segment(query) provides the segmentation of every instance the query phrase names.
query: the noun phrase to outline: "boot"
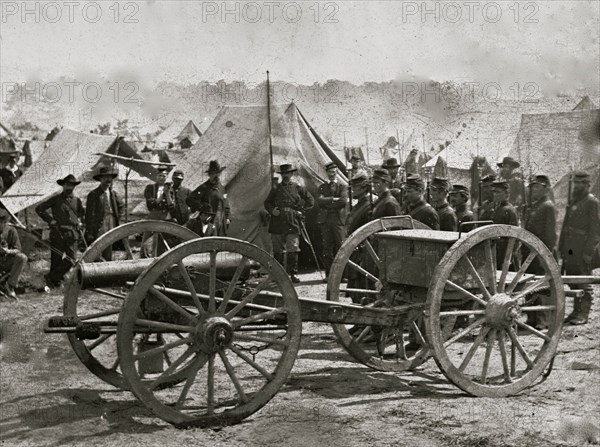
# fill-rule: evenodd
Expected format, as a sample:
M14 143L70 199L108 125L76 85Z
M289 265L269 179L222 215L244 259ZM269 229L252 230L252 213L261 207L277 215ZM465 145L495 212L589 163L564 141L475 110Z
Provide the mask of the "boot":
M592 295L588 292L586 292L583 297L582 296L578 314L573 317L570 321L570 325L583 325L588 323L589 315L592 303Z
M580 314L581 304L581 302L582 298L574 298L574 304L573 311L565 318L564 323L569 323L576 317Z
M288 253L288 273L293 283L299 283L300 281L299 277L297 276L298 270L298 253Z

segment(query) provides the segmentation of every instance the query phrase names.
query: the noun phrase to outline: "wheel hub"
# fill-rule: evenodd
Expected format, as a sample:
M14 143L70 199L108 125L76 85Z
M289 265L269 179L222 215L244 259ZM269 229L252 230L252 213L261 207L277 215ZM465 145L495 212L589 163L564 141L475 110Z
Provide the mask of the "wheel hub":
M234 331L232 325L226 318L218 316L213 316L204 320L196 327L195 338L198 345L203 350L210 353L217 351L228 345L232 341Z
M521 312L517 303L508 295L503 293L500 293L493 296L487 305L485 315L486 323L492 327L500 329L502 328L506 328L512 324L519 316Z

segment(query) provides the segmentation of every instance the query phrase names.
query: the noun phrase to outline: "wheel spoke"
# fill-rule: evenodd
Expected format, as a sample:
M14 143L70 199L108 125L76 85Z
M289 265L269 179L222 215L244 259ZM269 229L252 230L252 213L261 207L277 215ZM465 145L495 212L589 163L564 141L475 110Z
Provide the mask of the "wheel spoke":
M484 317L478 319L471 324L460 332L451 338L445 341L444 343L444 347L448 347L449 346L463 337L469 333L474 329L479 326L485 321Z
M276 338L264 338L256 336L243 334L235 333L235 337L239 340L246 341L252 341L261 342L267 344L274 344L282 346L288 346L289 343L285 340L280 339Z
M509 368L507 354L505 343L505 332L499 329L498 334L498 340L501 356L502 362L505 381L508 383L512 383L511 373L510 375Z
M205 314L206 313L199 299L196 291L192 281L182 261L177 264L180 272L193 299L194 303L201 314Z
M195 324L196 322L196 317L188 311L172 300L154 287L152 287L148 290L150 294L157 298L172 309L189 320Z
M167 366L170 366L172 363L171 359L167 351L164 351L163 354L164 359L167 364Z
M208 313L214 313L216 309L215 297L216 289L216 261L217 251L210 251L210 259L209 282L209 296Z
M103 343L114 334L104 334L97 339L91 344L87 346L87 348L90 352L91 351Z
M491 296L481 277L475 268L467 253L463 258L466 260L466 261L470 271L477 283L482 294L486 301L491 301ZM492 278L492 281L495 281L495 278Z
M185 401L188 393L195 380L197 375L200 370L206 363L207 360L205 355L200 355L196 357L192 363L190 371L188 371L188 376L183 387L175 406L176 409L181 409L181 408Z
M164 371L152 382L149 385L149 389L153 390L161 383L168 378L170 374L176 370L181 364L195 352L195 348L193 346L189 346L187 350L178 358Z
M137 318L135 322L136 325L165 330L175 332L192 332L196 329L191 326L186 326L175 324L142 319Z
M497 277L496 276L497 272L496 259L495 253L493 253L490 239L485 240L485 255L488 261L488 265L490 266L491 272L490 276L492 280L490 287L490 291L492 295L496 294L496 281Z
M110 368L110 370L115 371L120 363L120 359L118 356L113 363Z
M476 338L473 343L467 354L459 367L459 371L463 372L466 368L471 360L476 351L479 347L483 341L490 329L487 327L482 327L481 331Z
M214 414L214 405L215 407L214 398L214 364L215 354L210 352L208 359L207 384L207 414L211 415Z
M120 294L110 291L103 289L95 288L91 288L93 289L88 289L88 290L105 295L111 297L116 298L120 300L124 300L127 296L124 294Z
M517 272L506 291L507 294L511 294L514 290L518 284L524 274L531 263L537 256L537 252L531 251Z
M134 360L137 360L163 352L170 350L172 348L183 345L189 343L194 339L190 336L161 346L144 351L133 356Z
M513 254L514 247L516 242L516 238L509 238L502 266L501 277L500 275L499 286L498 292L502 293L504 292L506 279L512 258Z
M365 247L370 256L376 265L379 271L381 271L382 267L380 258L379 257L375 251L372 245L368 239L365 239L364 244Z
M230 344L229 348L240 358L245 361L257 371L270 381L275 377L271 374L253 360L251 359L238 348Z
M551 338L545 334L532 327L531 326L526 324L519 321L516 321L517 325L522 328L535 335L543 339L548 342L552 339Z
M361 332L355 340L358 344L371 330L371 326L366 326Z
M514 343L511 343L511 364L510 366L511 376L515 376L516 374L516 347ZM508 330L507 334L508 332L510 337L510 334Z
M490 358L494 343L495 344L497 331L492 329L487 339L487 343L484 361L482 366L481 379L482 384L486 384L488 370Z
M169 245L166 239L163 234L164 233L159 233L159 235L165 246L167 252L168 251L169 251L171 247Z
M418 342L421 346L425 347L428 345L427 344L416 322L413 320L412 322L411 320L411 325L416 337Z
M537 279L534 283L524 290L519 292L513 299L518 302L528 295L535 291L535 290L546 286L549 282L548 278L543 278Z
M527 364L529 369L533 367L533 363L526 352L518 339L517 335L512 327L511 326L508 330L509 337L510 337L512 342L512 346L516 348L519 352Z
M368 278L375 282L379 282L379 279L375 276L362 267L351 260L350 261L349 259L347 264Z
M218 309L217 313L223 314L224 313L228 303L232 296L235 289L237 283L246 265L248 258L245 256L243 256L241 262L237 267L231 280L228 287L223 299Z
M287 313L287 309L283 307L277 308L270 311L263 312L238 320L234 321L233 324L234 329L236 329L247 324L263 320L265 320Z
M251 301L271 282L271 276L269 275L264 281L257 285L257 286L251 293L247 295L232 309L225 315L231 319L247 304Z
M446 285L453 289L457 291L466 297L477 302L481 304L485 307L487 306L487 302L468 291L455 283L449 280L446 280Z
M80 321L84 321L96 318L107 316L119 314L121 310L120 308L116 309L114 308L109 310L95 313L86 315L79 317Z
M556 306L554 305L539 305L535 306L529 306L521 307L520 310L524 312L546 311L555 310L556 310Z
M237 376L234 369L230 363L228 359L224 350L219 350L218 352L227 372L235 387L238 394L239 398L242 403L248 402L248 398L245 393Z
M478 309L480 310L463 310L443 311L439 312L440 317L441 316L462 316L481 315L485 315L486 311L484 310Z

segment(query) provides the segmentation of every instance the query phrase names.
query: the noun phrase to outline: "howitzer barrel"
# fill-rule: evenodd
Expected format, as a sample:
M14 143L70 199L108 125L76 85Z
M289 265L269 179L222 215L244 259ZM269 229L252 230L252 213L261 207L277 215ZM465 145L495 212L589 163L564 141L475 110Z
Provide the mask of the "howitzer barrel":
M153 258L146 258L142 259L89 263L80 263L76 268L76 273L81 289L124 285L128 281L135 281L140 274L150 266L155 259ZM233 275L235 271L242 259L242 255L231 253L219 253L216 260L217 272L217 278L222 279L230 279ZM208 254L199 254L190 256L182 261L185 266L201 272L208 272L210 267L210 259ZM249 270L253 267L253 263L248 263L240 278L247 278Z

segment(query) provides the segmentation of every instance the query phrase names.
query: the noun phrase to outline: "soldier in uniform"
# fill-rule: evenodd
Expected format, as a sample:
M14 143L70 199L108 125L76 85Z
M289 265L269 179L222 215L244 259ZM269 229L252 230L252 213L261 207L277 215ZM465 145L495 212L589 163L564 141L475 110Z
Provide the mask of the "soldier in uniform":
M353 197L358 201L349 214L346 222L347 234L351 234L371 220L371 205L369 197L371 186L368 178L365 174L355 177L350 182L351 189Z
M553 252L557 241L556 226L556 210L554 205L548 196L548 192L551 186L549 178L545 175L536 175L529 181L530 194L532 203L525 216L524 228L536 236ZM548 313L543 311L528 313L528 323L541 330L547 328L548 324ZM541 265L538 258L535 258L530 265L527 272L539 275L544 275L545 271ZM542 305L546 304L546 293L540 293L534 304ZM524 260L529 253L526 247L522 247L522 257Z
M25 268L28 257L22 252L20 240L16 229L7 223L10 219L10 214L4 209L0 209L0 270L8 273L8 277L2 287L3 291L10 298L17 300L17 296L15 290L18 284L20 276Z
M81 235L85 212L81 200L75 196L73 192L76 185L80 184L73 175L69 174L65 178L57 180L58 184L63 187L63 191L58 195L51 198L36 207L36 212L50 227L50 244L55 249L51 251L51 262L50 271L46 277L46 282L49 287L56 287L62 282L64 276L74 264Z
M200 209L192 215L184 225L187 228L193 231L201 237L216 236L216 230L212 220L215 216L210 205L206 203L200 205Z
M348 190L346 185L340 184L337 180L337 165L333 162L326 165L325 167L329 181L319 186L318 191L317 203L319 207L318 222L321 229L323 257L326 277L328 276L331 265L336 254L346 236L345 225L346 213L346 209L348 202Z
M300 280L297 275L298 271L298 255L300 251L299 240L300 228L305 212L314 206L314 197L303 187L291 181L293 174L297 170L292 164L281 164L279 173L282 178L282 182L272 189L264 203L264 208L271 214L269 229L272 238L274 258L284 266L284 253L287 253L287 269L292 282L298 283Z
M220 181L220 176L225 167L221 167L217 160L211 160L206 173L209 177L207 181L202 184L191 193L186 201L193 212L198 211L202 203L208 203L215 214L215 219L214 223L217 229L217 235L222 236L226 236L228 227L230 222L230 216L231 212L225 188Z
M179 170L175 170L172 176L173 184L172 188L174 199L170 212L172 217L181 225L185 225L190 216L190 211L187 200L191 192L188 188L182 186L184 175L183 171Z
M174 197L172 189L172 185L166 182L168 174L169 168L165 166L161 166L158 168L157 181L155 184L147 185L144 190L144 196L146 201L146 205L149 211L148 219L159 220L169 220L173 219L169 211L173 209Z
M377 194L378 198L374 204L372 215L372 219L378 219L384 217L401 215L401 208L397 200L392 195L389 186L391 179L387 170L383 169L377 169L373 172L372 183L374 192Z
M496 181L496 177L493 173L481 179L481 203L477 211L477 220L482 221L489 221L493 220L494 208L494 203L492 187L493 183Z
M461 228L461 224L474 221L473 212L467 209L467 205L470 196L469 189L467 186L459 184L455 184L449 194L449 201L455 211L458 223L459 231ZM465 226L464 230L471 230L472 226Z
M89 193L86 200L86 213L85 218L86 230L85 237L88 244L92 243L101 235L112 229L119 225L124 208L123 202L116 192L112 188L113 179L118 175L112 169L105 167L101 167L96 175L93 176L94 180L99 181L100 185ZM103 250L102 256L105 261L112 261L112 245Z
M350 161L352 166L349 170L349 180L352 180L352 178L359 176L363 174L368 176L367 170L362 166L361 165L362 160L361 157L356 154L353 154L350 159Z
M508 201L509 191L508 181L500 180L492 183L492 189L495 206L492 218L494 224L501 224L517 226L519 225L517 212L514 206ZM504 239L497 243L497 268L501 269L503 264L508 242ZM513 255L513 262L515 261L515 257Z
M439 217L435 209L423 199L425 184L420 175L415 174L408 177L404 186L404 193L407 203L407 212L412 218L421 222L427 225L434 230L440 230Z
M390 184L390 190L392 195L397 200L401 207L403 206L402 188L402 184L401 179L398 174L399 174L399 168L402 166L398 163L397 159L392 157L388 159L383 163L381 167L388 170L391 179Z
M10 154L8 164L0 170L0 177L2 180L4 191L8 190L16 181L19 178L24 174L17 164L19 157L19 153L15 152Z
M432 204L437 213L438 213L440 230L443 231L457 231L458 222L457 217L453 209L449 204L447 200L450 185L448 179L435 177L432 181L430 187Z
M600 240L600 227L599 200L589 192L590 186L590 177L588 173L580 171L573 174L573 190L572 197L569 203L560 236L559 249L563 262L563 269L567 275L590 275L592 259L595 248ZM581 284L570 288L584 290L584 297L575 299L573 312L564 320L572 325L582 325L588 322L593 296L593 290L591 284Z

